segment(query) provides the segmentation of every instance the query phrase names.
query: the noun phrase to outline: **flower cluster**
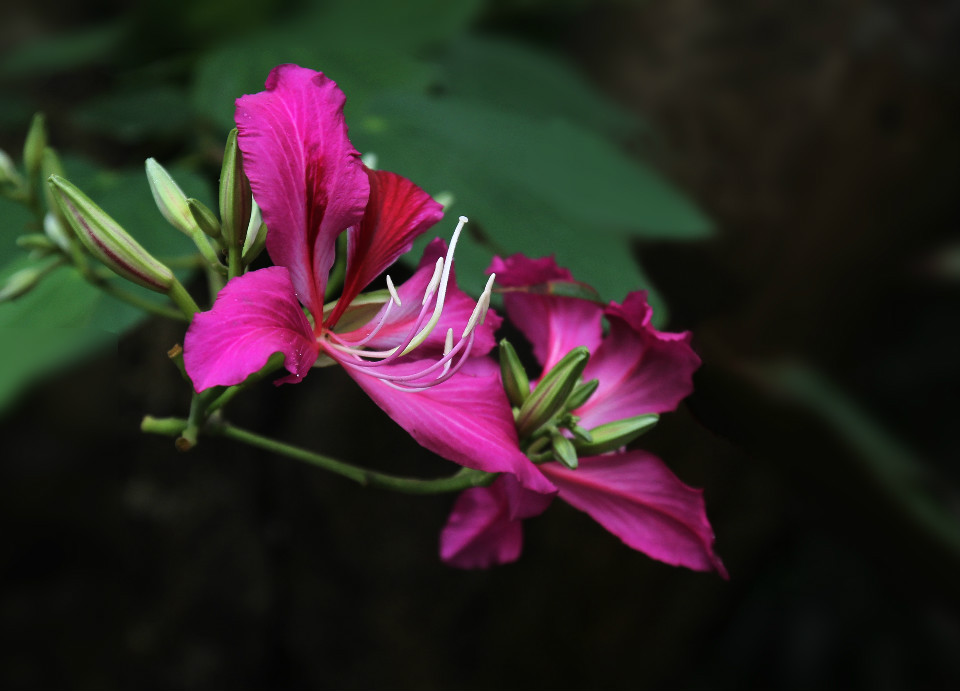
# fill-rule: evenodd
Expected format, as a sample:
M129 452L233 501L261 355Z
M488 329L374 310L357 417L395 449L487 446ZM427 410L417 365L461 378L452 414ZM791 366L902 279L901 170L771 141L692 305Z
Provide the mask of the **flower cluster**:
M701 493L682 484L657 457L625 446L692 391L691 377L699 362L686 334L661 333L651 326L651 311L642 292L630 293L622 303L601 304L550 258L534 260L520 255L494 259L486 289L476 303L457 287L452 258L465 218L461 217L449 245L436 238L427 247L412 278L397 287L387 275L387 290L362 292L442 217L442 207L416 185L397 174L368 168L350 142L343 116L344 95L325 75L289 64L272 71L263 92L238 99L236 118L243 169L267 229L266 246L274 266L233 277L220 292L211 310L195 316L184 341L184 365L197 391L241 383L280 352L288 374L280 382L299 382L313 366L335 363L422 446L462 466L491 474L492 483L464 490L441 536L441 558L456 567L484 567L517 559L521 549L521 521L544 511L555 496L582 510L631 547L670 564L726 573L715 552ZM490 356L501 319L488 307L494 279L500 287L506 313L531 344L544 375L530 383L509 344L501 343L499 365ZM338 299L326 302L339 251L346 269Z

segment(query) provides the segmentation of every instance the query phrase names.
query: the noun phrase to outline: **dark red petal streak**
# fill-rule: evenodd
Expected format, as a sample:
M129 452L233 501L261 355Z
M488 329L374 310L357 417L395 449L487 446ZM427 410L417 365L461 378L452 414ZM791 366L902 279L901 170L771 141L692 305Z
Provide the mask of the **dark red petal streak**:
M371 281L395 262L397 258L411 249L413 240L439 221L443 214L442 206L408 179L388 171L375 171L364 167L370 186L369 198L362 221L348 230L347 261L343 292L336 308L327 321L332 327L349 304Z

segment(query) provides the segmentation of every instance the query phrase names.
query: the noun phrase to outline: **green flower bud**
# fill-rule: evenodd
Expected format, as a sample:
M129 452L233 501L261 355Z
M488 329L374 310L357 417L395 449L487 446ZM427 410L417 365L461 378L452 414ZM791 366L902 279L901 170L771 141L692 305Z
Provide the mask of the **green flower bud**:
M221 228L220 223L213 212L208 207L198 200L194 198L188 198L186 201L195 222L202 232L208 236L215 239L221 237Z
M248 265L253 262L262 251L265 245L267 230L266 224L262 220L261 212L259 207L253 199L252 206L252 210L242 251L242 260L243 264Z
M45 235L56 244L59 248L65 252L70 252L71 233L65 226L66 221L55 211L60 211L51 195L52 210L45 215L43 226Z
M246 237L245 232L248 226L252 210L252 194L249 183L242 166L242 154L237 144L237 130L235 127L229 134L225 149L221 171L219 194L220 213L223 237L228 246L241 247Z
M45 255L57 250L57 246L55 242L45 234L39 233L20 235L16 240L17 246L23 249L38 251Z
M546 423L562 410L575 387L589 359L589 350L582 346L573 349L566 355L548 372L544 376L522 404L517 420L517 428L521 439L529 435Z
M167 293L174 283L174 277L170 269L153 257L126 232L120 225L70 182L58 176L51 176L48 182L54 193L54 197L63 214L81 241L94 256L119 275L139 285L158 292Z
M42 180L47 180L50 176L55 175L65 178L65 173L60 159L56 151L50 147L46 147L42 153L40 174ZM52 190L47 185L43 185L43 192L46 204L48 210L55 215L59 214L59 210L53 196ZM61 227L66 224L66 218L60 218L61 223ZM64 237L69 241L69 235L65 233Z
M186 196L167 170L153 158L148 158L145 163L147 178L155 202L162 215L169 223L182 232L191 237L200 229L192 213Z
M551 446L553 453L555 459L569 469L574 470L578 467L578 461L577 452L572 442L560 432L557 431L551 434Z
M589 431L594 441L588 442L577 440L574 445L580 455L598 455L619 449L648 431L655 426L659 418L658 414L647 414L600 425Z
M14 162L6 152L0 149L0 186L8 184L19 188L23 185L23 181L18 171Z
M503 385L509 400L514 407L521 407L530 393L530 384L526 373L512 345L507 339L502 339L499 344L499 358L501 374Z
M43 114L38 113L33 116L30 128L25 140L23 155L24 163L27 174L31 180L35 180L41 170L43 154L47 146L47 137L45 127L45 120Z
M46 266L29 266L13 273L0 288L0 304L17 299L32 290L41 280L47 274L61 264L55 262Z
M599 384L597 378L589 381L578 384L567 400L565 410L570 411L574 410L584 405L597 389Z

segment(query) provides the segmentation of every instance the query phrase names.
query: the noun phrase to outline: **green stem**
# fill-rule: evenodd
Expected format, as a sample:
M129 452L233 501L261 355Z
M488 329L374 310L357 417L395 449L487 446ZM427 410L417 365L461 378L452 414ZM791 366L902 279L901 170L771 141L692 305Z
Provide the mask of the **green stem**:
M148 312L168 318L181 321L188 321L187 317L179 310L169 308L142 297L117 286L112 283L105 281L92 280L88 277L91 283L107 294L115 298Z
M228 280L237 276L241 276L243 272L242 255L242 248L232 244L228 248Z
M498 475L472 469L464 468L452 476L433 479L424 479L396 476L362 468L236 427L227 423L210 421L205 428L208 432L314 465L352 480L364 486L378 487L403 493L425 495L455 492L474 487L489 485ZM181 436L190 423L182 418L157 419L147 416L142 420L141 429L145 432L173 436Z
M168 297L179 307L181 311L188 321L192 320L193 316L201 310L194 300L179 281L174 278L172 284L167 293Z

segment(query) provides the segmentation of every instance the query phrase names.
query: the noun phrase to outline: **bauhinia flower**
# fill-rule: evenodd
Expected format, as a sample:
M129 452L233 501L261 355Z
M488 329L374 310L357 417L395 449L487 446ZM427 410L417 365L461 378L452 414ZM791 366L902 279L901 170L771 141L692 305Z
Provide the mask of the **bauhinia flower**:
M533 346L534 355L548 373L569 351L583 346L592 354L582 374L583 382L597 381L592 395L569 412L579 428L601 435L616 429L618 421L644 420L643 416L671 411L692 391L692 374L701 362L690 346L690 333L661 333L651 325L652 311L643 292L631 292L621 304L602 305L591 300L563 296L551 286L576 286L570 272L557 266L552 258L533 260L516 254L506 260L495 258L490 269L503 287L506 312ZM618 449L576 459L574 468L552 459L540 464L539 469L558 489L558 497L589 515L628 546L661 561L702 571L715 570L726 578L726 570L713 549L714 536L706 516L702 491L685 486L658 457L643 451ZM482 568L517 560L522 549L522 520L544 512L553 497L528 491L512 475L503 474L489 487L468 489L460 495L441 537L441 558L449 564L463 568ZM599 446L597 438L592 443L575 441L585 451ZM609 322L609 332L603 336L602 318Z
M477 304L455 286L452 255L465 220L462 216L448 248L437 238L427 248L414 276L396 288L388 275L386 292L360 293L442 217L442 207L414 183L398 175L366 167L349 140L343 116L344 95L326 75L293 65L281 65L270 72L265 91L237 99L236 120L244 170L268 231L265 245L275 266L233 278L218 295L212 310L196 315L185 338L183 362L197 390L238 384L263 367L273 353L282 353L288 375L281 382L299 382L316 363L337 363L397 422L423 446L462 465L490 472L510 472L526 487L539 492L556 491L518 447L512 418L493 362L480 358L494 346L493 333L501 320L488 308L492 277ZM323 304L340 234L346 233L346 268L341 297L329 304Z

